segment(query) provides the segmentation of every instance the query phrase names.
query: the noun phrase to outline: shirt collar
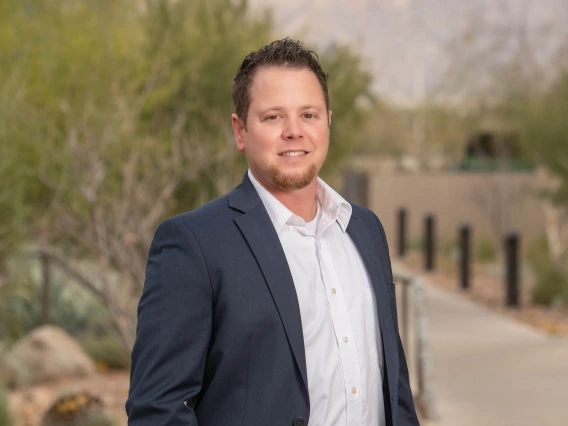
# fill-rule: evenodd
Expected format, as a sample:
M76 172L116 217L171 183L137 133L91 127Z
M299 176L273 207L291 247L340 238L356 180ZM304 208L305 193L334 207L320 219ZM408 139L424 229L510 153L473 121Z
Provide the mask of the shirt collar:
M316 195L321 204L324 213L330 216L338 222L343 232L346 231L352 212L352 208L350 204L319 177L316 191ZM277 232L281 230L292 217L300 219L303 223L303 220L289 210L263 186L258 182L249 169L248 175L259 196L260 197Z

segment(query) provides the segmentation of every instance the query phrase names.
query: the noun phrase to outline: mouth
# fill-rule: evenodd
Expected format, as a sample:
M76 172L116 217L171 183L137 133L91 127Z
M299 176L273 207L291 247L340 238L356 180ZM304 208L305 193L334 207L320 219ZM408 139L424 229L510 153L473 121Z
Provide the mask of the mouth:
M278 154L280 156L289 157L302 156L308 154L308 152L300 150L296 151L289 151Z

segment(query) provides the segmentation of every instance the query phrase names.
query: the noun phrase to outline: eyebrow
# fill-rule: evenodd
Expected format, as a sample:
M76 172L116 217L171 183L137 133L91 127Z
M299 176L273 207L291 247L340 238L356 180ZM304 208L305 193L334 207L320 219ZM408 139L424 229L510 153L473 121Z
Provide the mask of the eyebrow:
M261 114L266 113L270 111L281 111L285 109L284 107L278 106L274 106L276 107L263 108L260 112ZM313 105L304 105L299 108L302 110L313 109L317 109L319 108Z

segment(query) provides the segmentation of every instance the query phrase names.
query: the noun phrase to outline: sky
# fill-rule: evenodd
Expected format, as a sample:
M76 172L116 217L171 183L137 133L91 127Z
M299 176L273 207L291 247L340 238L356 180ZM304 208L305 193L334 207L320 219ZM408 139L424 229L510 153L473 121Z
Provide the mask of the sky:
M491 61L480 53L491 44L490 39L504 39L497 50L493 47L493 55L506 55L515 48L521 34L526 35L530 47L538 61L545 61L560 39L568 39L568 0L313 0L309 2L297 0L250 0L252 8L272 7L277 27L277 37L294 36L320 47L336 42L348 43L364 56L375 75L374 88L377 93L401 103L414 103L435 90L446 77L449 68L458 61L464 61L470 48L462 42L469 28L477 33L479 62Z

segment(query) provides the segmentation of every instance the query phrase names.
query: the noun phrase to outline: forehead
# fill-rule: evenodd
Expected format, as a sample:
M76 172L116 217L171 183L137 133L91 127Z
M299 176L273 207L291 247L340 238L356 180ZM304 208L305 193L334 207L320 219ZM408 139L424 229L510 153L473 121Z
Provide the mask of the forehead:
M252 80L250 88L250 105L271 103L276 101L288 103L299 102L321 103L325 106L325 98L323 90L315 73L307 68L296 68L268 66L264 66L257 69Z

